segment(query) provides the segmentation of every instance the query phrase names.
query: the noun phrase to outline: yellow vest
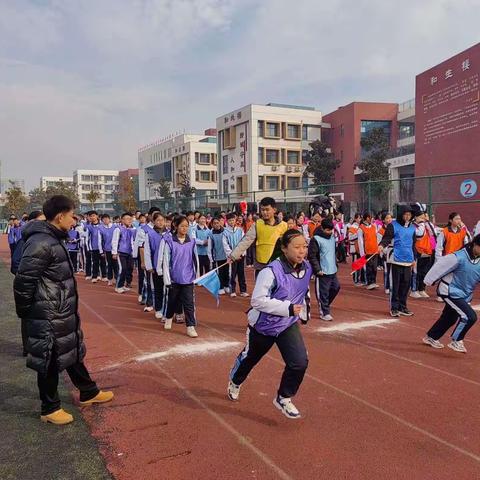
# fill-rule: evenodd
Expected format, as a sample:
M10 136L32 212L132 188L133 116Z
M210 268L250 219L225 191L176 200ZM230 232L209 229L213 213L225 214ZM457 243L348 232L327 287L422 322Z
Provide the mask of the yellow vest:
M256 223L256 258L257 262L265 264L269 262L272 256L276 244L278 240L288 229L286 222L281 222L275 225L268 225L260 218Z

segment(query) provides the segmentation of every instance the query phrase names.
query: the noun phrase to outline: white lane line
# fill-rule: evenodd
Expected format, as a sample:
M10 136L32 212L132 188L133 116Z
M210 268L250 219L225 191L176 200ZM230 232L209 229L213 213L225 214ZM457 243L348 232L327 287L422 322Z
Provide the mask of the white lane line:
M445 440L440 437L382 408L353 394L324 381L313 375L307 372L305 376L319 384L360 403L369 408L388 417L404 426L424 435L429 438L478 462L480 462L480 456L473 453ZM210 326L203 321L202 326L210 329L227 338L235 338L230 335L223 333L222 331ZM284 362L267 354L266 357L278 364L284 365Z
M135 357L134 360L138 362L142 362L162 358L174 356L209 355L221 351L229 350L241 346L240 342L236 341L212 341L196 342L194 343L184 344L175 346L159 352L153 352Z
M326 327L320 327L315 329L316 332L326 333L335 332L345 332L355 330L361 330L367 328L386 328L385 325L396 323L400 320L396 319L375 319L356 322L344 322L336 324Z
M160 366L157 362L150 360L152 366L159 370L162 373L176 386L181 390L194 402L202 408L221 426L235 437L239 444L244 446L258 457L262 462L273 470L280 479L285 480L294 480L291 476L282 469L268 456L261 450L254 445L247 437L243 435L229 423L218 414L207 406L199 397L194 394L171 374ZM84 302L80 299L80 303L89 311L110 328L120 337L140 354L145 354L134 342Z

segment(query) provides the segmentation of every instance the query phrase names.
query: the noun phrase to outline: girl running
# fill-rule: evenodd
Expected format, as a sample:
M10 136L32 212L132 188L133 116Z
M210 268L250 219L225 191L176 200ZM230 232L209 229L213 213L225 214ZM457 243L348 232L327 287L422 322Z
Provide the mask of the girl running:
M313 269L305 258L307 254L307 246L304 236L296 230L291 229L285 232L281 238L282 255L259 272L251 302L251 308L248 312L247 344L238 356L230 373L230 379L227 392L231 401L238 401L240 388L252 369L270 349L275 343L279 349L286 364L278 391L273 401L274 405L288 418L295 419L300 418L300 413L294 405L291 399L297 392L302 382L308 363L308 356L298 324L299 319L305 324L309 318L309 284Z
M452 341L447 346L458 352L467 353L463 340L466 334L477 320L477 315L470 304L475 288L480 282L480 235L476 235L472 242L462 249L446 256L437 261L425 277L425 284L431 285L440 279L437 291L445 304L444 309L440 317L423 338L424 343L435 348L443 348L444 346L439 340L456 322L457 324L451 336Z
M165 322L164 328L168 330L172 328L172 321L178 307L183 308L188 336L194 338L198 336L195 328L196 324L194 298L194 282L198 268L198 257L196 251L195 239L188 236L189 222L185 216L177 216L172 223L172 234L164 236L163 263L163 276L164 284L167 290Z

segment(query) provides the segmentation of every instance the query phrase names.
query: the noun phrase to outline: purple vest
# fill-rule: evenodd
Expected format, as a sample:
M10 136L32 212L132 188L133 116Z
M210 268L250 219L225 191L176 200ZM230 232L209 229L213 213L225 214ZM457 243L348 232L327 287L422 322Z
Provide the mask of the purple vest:
M112 244L113 234L114 232L117 227L113 225L109 228L103 224L101 225L100 226L100 231L102 242L102 246L104 251L106 251L111 252L112 248Z
M151 254L152 264L155 268L158 262L159 248L160 243L163 237L163 233L158 233L155 229L151 229L148 233L148 238L150 250Z
M164 239L170 248L170 275L172 283L182 284L184 285L193 283L196 277L195 246L195 240L188 237L183 244L179 242L171 235L165 235Z
M271 298L279 299L283 301L287 300L292 304L302 304L309 287L312 271L310 264L306 261L304 262L305 272L303 278L297 278L290 273L286 273L280 258L270 263L266 268L271 268L276 280L275 290L271 294ZM277 336L292 325L298 321L299 317L297 316L284 317L261 312L254 327L260 334L271 336Z
M133 238L135 233L135 229L131 228L127 228L123 225L119 226L120 233L118 247L118 252L121 253L131 255L133 254L132 243Z
M89 234L89 245L91 250L99 250L99 235L100 223L94 225L90 223L86 225L86 229L88 230Z
M67 249L71 251L78 251L79 249L79 242L78 242L80 235L78 231L74 228L68 231L68 240L73 241L71 240L75 240L75 242L73 243L67 242Z

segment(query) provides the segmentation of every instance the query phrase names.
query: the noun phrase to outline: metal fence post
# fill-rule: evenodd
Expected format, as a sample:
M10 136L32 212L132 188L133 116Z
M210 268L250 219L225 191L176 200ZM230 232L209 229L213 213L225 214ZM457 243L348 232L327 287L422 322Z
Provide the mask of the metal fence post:
M428 177L428 209L429 215L432 215L432 176Z
M368 208L368 212L371 212L371 182L369 179L367 186L367 198L368 196L367 202Z

